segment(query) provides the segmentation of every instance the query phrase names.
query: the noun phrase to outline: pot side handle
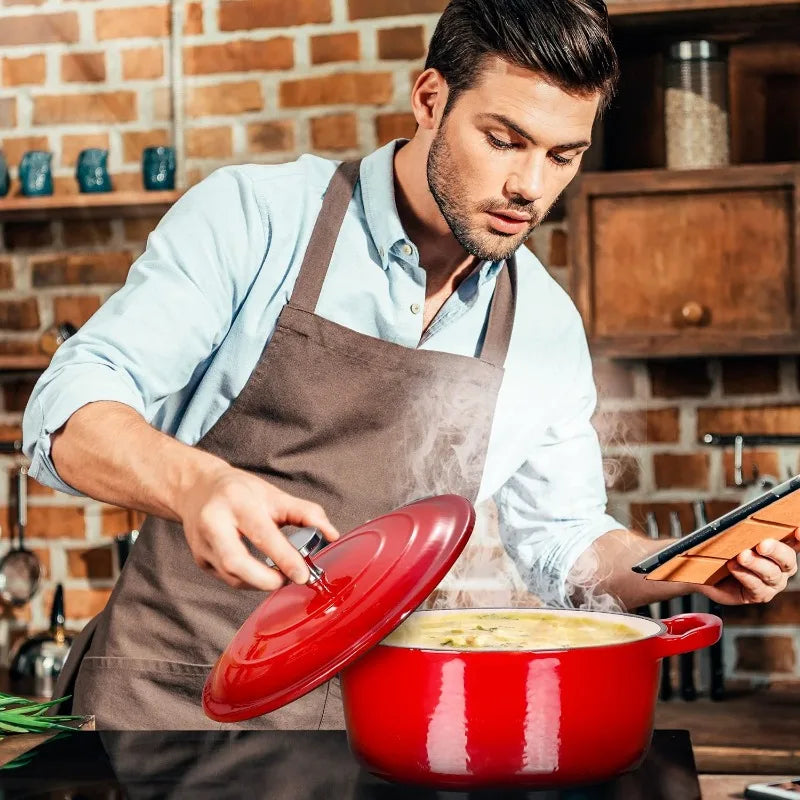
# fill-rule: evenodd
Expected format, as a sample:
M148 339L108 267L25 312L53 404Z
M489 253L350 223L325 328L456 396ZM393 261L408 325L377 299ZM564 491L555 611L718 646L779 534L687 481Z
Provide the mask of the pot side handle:
M720 640L722 629L722 620L714 615L703 613L688 613L661 620L667 626L667 631L656 638L657 657L661 658L689 652L711 646Z

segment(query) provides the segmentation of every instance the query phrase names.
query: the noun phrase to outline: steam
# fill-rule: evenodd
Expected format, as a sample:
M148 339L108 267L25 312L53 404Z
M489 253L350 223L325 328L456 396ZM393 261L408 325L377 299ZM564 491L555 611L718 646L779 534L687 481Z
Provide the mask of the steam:
M462 554L437 588L424 603L425 608L487 608L574 607L595 611L621 611L617 598L599 589L607 575L599 575L597 558L590 552L584 553L569 575L565 589L564 576L543 574L542 570L524 567L506 552L500 537L496 506L491 500L476 506L477 519L471 538ZM477 492L483 468L490 422L486 400L491 388L473 381L455 378L445 391L421 385L416 395L417 403L405 411L405 458L400 459L398 478L409 501L436 494ZM611 462L611 470L621 469L620 465Z

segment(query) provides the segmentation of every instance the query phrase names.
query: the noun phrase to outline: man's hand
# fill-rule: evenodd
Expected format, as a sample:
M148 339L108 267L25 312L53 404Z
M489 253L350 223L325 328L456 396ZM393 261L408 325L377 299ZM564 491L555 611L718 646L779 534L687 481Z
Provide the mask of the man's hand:
M725 605L751 604L768 602L787 587L788 580L798 572L797 552L800 551L800 529L792 545L774 540L764 540L754 548L747 550L727 563L731 574L715 586L702 586L697 589L714 602Z
M224 466L209 473L194 483L181 499L178 510L189 546L197 564L232 587L271 591L283 585L285 576L297 583L305 583L310 576L304 560L279 529L280 524L317 527L329 542L340 536L328 519L322 507L287 494L260 478L232 467ZM260 551L273 560L281 572L252 557L241 537L246 536Z

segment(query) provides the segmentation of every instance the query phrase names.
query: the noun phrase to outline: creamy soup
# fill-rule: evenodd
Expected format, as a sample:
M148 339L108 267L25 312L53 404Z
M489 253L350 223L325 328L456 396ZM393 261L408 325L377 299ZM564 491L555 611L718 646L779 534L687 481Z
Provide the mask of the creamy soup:
M384 640L384 644L398 646L443 649L480 649L545 650L618 643L642 638L643 633L630 625L606 619L593 619L588 615L554 613L545 611L482 611L456 610L413 614Z

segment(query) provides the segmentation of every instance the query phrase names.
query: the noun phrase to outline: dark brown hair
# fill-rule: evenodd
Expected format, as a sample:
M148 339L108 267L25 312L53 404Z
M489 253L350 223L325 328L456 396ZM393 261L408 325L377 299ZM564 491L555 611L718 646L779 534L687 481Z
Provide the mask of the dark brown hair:
M460 93L478 84L485 56L496 55L511 63L540 73L542 77L569 93L582 94L600 93L603 99L600 106L605 107L613 94L619 71L618 59L610 37L608 14L604 0L451 0L441 15L431 40L425 67L437 69L446 80L449 90L446 114Z

